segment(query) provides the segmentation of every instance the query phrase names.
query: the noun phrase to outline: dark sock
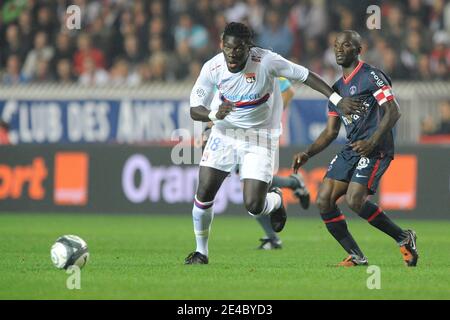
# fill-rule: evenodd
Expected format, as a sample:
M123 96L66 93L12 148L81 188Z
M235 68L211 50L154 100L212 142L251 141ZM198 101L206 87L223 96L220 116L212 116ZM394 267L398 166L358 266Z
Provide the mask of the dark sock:
M321 216L325 223L328 230L331 234L341 245L348 254L353 254L364 258L364 255L354 239L348 230L344 215L340 211L337 207L333 211L321 215Z
M285 188L289 188L294 189L298 187L298 183L297 180L291 177L287 177L273 176L272 185L274 187Z
M377 205L369 201L366 201L361 210L359 214L362 218L366 219L370 224L393 238L393 239L398 242L404 239L404 233L402 229L393 222Z

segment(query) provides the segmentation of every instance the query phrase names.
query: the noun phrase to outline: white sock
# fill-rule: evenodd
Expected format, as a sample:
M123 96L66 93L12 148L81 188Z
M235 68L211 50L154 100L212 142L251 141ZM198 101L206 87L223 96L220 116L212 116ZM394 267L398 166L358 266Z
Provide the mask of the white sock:
M255 216L264 215L268 215L273 211L280 208L282 203L281 202L281 196L274 192L270 192L272 193L268 193L267 192L265 205L263 211L258 214L259 213L254 213L248 212L250 215Z
M256 219L259 223L263 229L267 237L271 239L278 239L278 237L276 233L273 229L271 223L270 216L268 215L259 215L255 216Z
M213 201L207 202L200 202L195 195L194 205L192 211L194 230L196 241L196 251L208 256L208 241L210 229L213 218Z

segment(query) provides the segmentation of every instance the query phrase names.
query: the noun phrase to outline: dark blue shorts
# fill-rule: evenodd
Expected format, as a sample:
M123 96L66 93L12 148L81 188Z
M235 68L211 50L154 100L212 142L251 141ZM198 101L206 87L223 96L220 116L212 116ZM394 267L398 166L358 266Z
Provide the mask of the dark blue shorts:
M384 157L378 156L369 158L365 157L362 157L355 152L344 149L336 155L330 163L325 177L335 180L347 182L355 182L367 186L370 194L374 194L376 192L380 179L387 169L392 159L391 157Z

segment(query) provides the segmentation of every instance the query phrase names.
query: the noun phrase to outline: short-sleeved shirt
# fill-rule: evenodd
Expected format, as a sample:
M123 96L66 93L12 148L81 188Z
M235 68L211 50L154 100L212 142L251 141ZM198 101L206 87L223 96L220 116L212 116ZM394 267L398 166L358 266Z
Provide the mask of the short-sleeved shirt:
M377 129L384 114L383 110L380 106L386 102L395 99L391 86L392 86L390 78L382 71L366 63L360 61L358 65L348 77L342 77L333 85L333 89L343 97L361 98L366 111L361 115L354 114L350 115L345 115L335 106L329 102L328 105L328 116L339 116L344 124L347 135L347 141L346 148L351 149L350 144L359 140L365 140L371 137ZM382 138L382 142L375 148L374 153L378 153L381 157L386 156L394 157L394 148L393 129Z
M274 80L279 77L284 77L291 80L304 82L307 78L309 73L308 69L287 60L281 56L269 50L253 47L250 51L249 56L244 69L236 73L232 73L228 70L223 53L220 53L205 63L191 93L190 100L191 107L202 106L209 106L214 95L215 86L218 90L221 100L235 103L236 109L225 118L214 122L218 128L251 128L280 129L281 117L283 109L283 104L279 87Z

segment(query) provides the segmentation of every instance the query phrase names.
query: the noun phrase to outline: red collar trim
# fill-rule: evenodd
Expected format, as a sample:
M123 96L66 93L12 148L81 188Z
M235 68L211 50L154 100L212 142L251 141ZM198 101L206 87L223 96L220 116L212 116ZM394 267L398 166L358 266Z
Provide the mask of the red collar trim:
M363 64L363 61L359 61L358 65L356 67L350 74L347 78L344 75L343 78L344 84L348 84L352 78L356 75L361 68Z

